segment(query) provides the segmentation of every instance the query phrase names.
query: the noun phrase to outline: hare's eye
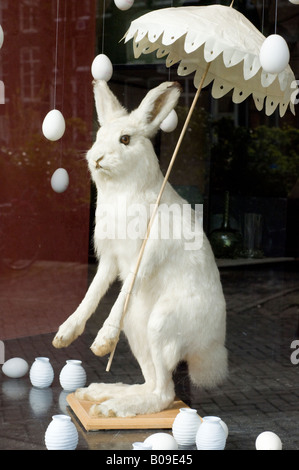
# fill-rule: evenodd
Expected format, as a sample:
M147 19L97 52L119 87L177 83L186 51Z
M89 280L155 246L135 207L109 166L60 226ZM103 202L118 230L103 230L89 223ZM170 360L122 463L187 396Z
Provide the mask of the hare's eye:
M130 136L128 135L124 135L120 137L120 142L124 144L124 145L128 145L130 142Z

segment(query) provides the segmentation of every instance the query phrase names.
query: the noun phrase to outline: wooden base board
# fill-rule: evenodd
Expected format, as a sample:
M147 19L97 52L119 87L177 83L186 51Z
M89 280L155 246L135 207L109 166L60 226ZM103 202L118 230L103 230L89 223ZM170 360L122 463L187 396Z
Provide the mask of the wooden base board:
M171 429L174 420L179 412L180 408L189 408L183 401L176 399L171 407L158 413L139 415L127 418L111 417L91 417L88 412L93 403L90 401L79 400L76 398L74 393L67 395L67 401L73 411L83 426L88 431L109 430L118 429L116 430L127 429Z

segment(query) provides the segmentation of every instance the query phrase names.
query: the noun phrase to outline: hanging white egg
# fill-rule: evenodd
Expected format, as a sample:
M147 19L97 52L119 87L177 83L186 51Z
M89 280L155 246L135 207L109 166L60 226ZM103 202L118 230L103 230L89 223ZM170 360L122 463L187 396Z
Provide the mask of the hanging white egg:
M4 41L4 33L2 28L0 24L0 50L2 46Z
M173 131L177 126L178 122L178 117L176 111L173 109L168 115L162 122L160 126L160 129L163 131L168 133Z
M113 74L113 66L110 60L107 55L103 54L98 54L93 61L91 68L91 72L92 74L94 79L99 80L104 80L107 82L110 80Z
M151 446L153 451L154 450L176 450L178 449L178 445L176 441L172 435L167 433L154 433L147 438L145 439L144 444L147 446Z
M29 368L29 365L24 359L17 357L7 360L2 367L2 371L7 377L14 378L20 378L24 376L28 372Z
M282 443L279 437L274 432L268 431L267 431L260 433L256 440L255 444L256 450L282 450Z
M62 193L68 188L69 184L69 176L67 171L63 168L58 168L53 174L51 178L51 185L53 190L57 193Z
M117 8L124 11L129 9L133 6L134 2L134 0L114 0L114 2Z
M290 2L294 4L299 5L299 0L289 0Z
M65 121L63 116L61 112L57 109L53 109L48 113L44 119L42 126L42 130L44 135L48 140L52 141L56 141L60 139L64 134L66 126L65 125Z
M290 59L290 54L288 46L285 40L281 35L274 34L267 37L261 47L259 57L261 65L263 69L266 73L270 73L275 74L282 72L288 64Z

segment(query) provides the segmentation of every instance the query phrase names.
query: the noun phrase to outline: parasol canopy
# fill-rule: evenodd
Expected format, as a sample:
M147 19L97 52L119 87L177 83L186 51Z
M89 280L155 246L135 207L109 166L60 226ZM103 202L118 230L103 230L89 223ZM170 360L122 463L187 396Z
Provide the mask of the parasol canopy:
M166 57L166 66L169 67L178 62L178 75L184 76L194 72L194 86L198 87L209 63L209 68L202 85L204 87L213 82L212 93L213 98L220 98L232 90L232 99L234 103L240 103L252 94L256 107L260 111L265 106L266 115L271 115L279 105L280 117L284 116L289 104L291 112L295 114L294 104L291 97L297 95L294 91L297 87L294 74L289 65L280 73L267 73L262 69L259 57L260 49L266 38L244 15L231 7L220 5L209 5L211 6L177 7L154 10L133 21L124 37L126 43L133 38L134 57L138 58L142 54L148 54L155 51L158 58Z

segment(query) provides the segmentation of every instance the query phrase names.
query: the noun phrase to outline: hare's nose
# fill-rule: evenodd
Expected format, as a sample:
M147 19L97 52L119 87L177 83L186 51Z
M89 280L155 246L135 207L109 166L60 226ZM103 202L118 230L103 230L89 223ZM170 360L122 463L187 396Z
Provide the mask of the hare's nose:
M98 158L95 162L95 167L96 169L100 169L101 168L100 161L102 161L104 157L105 156L102 156Z

